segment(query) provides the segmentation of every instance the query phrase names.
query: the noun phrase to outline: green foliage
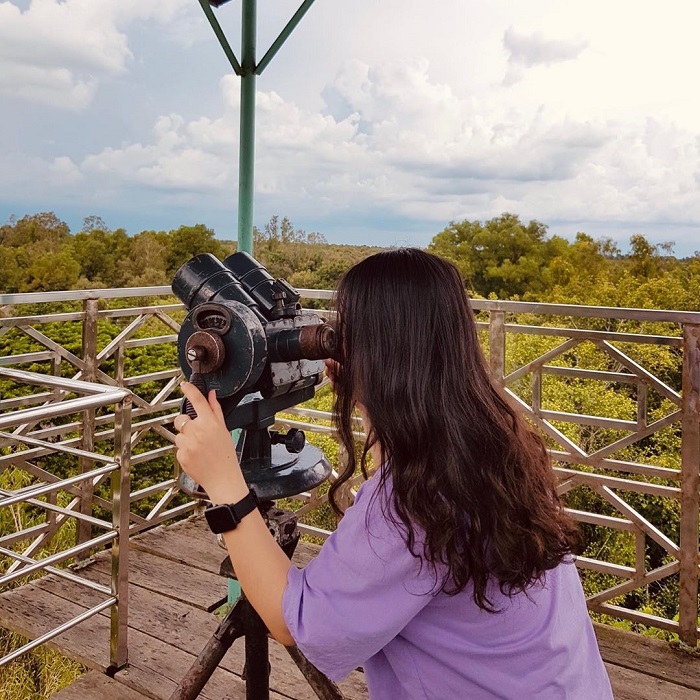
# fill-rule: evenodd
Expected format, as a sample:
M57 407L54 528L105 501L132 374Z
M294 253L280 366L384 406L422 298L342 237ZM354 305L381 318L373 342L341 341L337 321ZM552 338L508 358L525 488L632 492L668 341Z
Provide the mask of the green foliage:
M0 292L4 293L92 288L103 288L168 285L179 267L197 254L208 252L222 259L234 252L237 244L217 239L214 231L203 224L184 226L168 231L144 230L130 237L123 228L111 231L99 216L87 216L81 231L72 235L67 224L51 213L41 213L11 220L0 228ZM282 277L298 288L333 289L345 271L358 261L381 249L372 247L328 244L322 234L295 228L288 218L274 215L262 230L254 228L255 257L276 277Z
M286 216L281 219L275 214L262 230L254 226L254 246L255 256L268 270L273 276L285 278L289 283L298 288L327 289L334 289L343 274L356 263L381 249L372 247L328 244L323 235L315 232L309 233L301 229L296 229Z
M681 261L671 256L672 243L653 245L640 233L630 238L630 253L624 256L610 238L595 239L580 232L572 243L557 236L547 236L547 226L534 220L524 225L516 215L504 214L486 222L470 221L452 222L430 242L429 250L454 262L460 271L468 288L481 297L489 298L534 300L544 302L646 308L700 309L700 255Z
M0 700L45 700L75 680L87 670L83 666L62 656L44 645L21 656L17 660L0 669ZM22 646L27 640L15 634L0 628L0 658Z
M579 233L572 242L549 234L546 226L535 220L523 224L517 216L507 213L488 221L452 222L430 242L430 250L455 262L470 290L484 298L518 299L557 303L646 308L700 309L700 254L681 261L671 256L671 244L653 245L640 234L631 237L629 254L623 254L611 240ZM129 237L123 229L109 230L100 217L87 217L81 231L74 234L50 212L22 217L0 227L0 292L169 284L175 271L193 255L208 251L222 258L234 251L236 244L217 240L213 230L201 224L164 231L144 231ZM332 289L350 267L380 248L328 244L322 235L295 228L288 218L275 216L261 229L254 229L255 256L274 276L283 277L298 288ZM543 409L634 421L637 413L637 385L545 375L542 383ZM616 453L617 459L680 469L680 432L674 424ZM51 658L40 657L48 670L37 670L37 651L15 670L16 678L0 674L0 698L44 697L58 688L51 685ZM615 343L618 348L671 387L681 388L681 357L678 347ZM636 547L630 532L586 525L587 556L604 558L622 566L634 566ZM678 614L678 580L673 577L620 597L618 604L671 618ZM674 499L619 491L629 504L677 543L680 504ZM130 376L170 369L178 364L173 344L131 348L125 356L125 375ZM538 335L507 334L507 373L560 344L563 339ZM550 365L619 372L624 369L619 362L587 341L551 361ZM570 327L661 335L678 334L678 328L669 324L598 319L569 319ZM624 431L559 421L555 427L589 452L625 435ZM133 490L170 478L174 466L170 455L138 465L133 471ZM569 507L620 517L613 507L587 486L577 486L565 495ZM77 355L81 354L81 323L41 324L41 331ZM0 337L0 356L30 352L42 346L16 328ZM651 389L647 398L647 422L663 418L677 407ZM123 329L130 319L102 319L99 324L98 350L104 347ZM620 582L620 578L587 570L582 577L587 594ZM308 440L323 450L335 469L338 465L338 445L330 436L308 433ZM310 512L303 521L327 529L334 529L337 519L328 505ZM0 514L0 530L13 530L18 519L31 524L34 512L5 509ZM647 569L665 564L667 553L648 538L645 555ZM135 445L135 455L167 445L162 437L149 432ZM508 320L531 325L566 325L566 320L521 314ZM7 469L0 477L0 488L21 488L22 473ZM332 410L332 394L327 390L320 392L307 406L326 411ZM149 401L163 388L165 380L138 386L138 394ZM512 387L525 401L532 398L531 374ZM168 332L154 320L140 328L135 338ZM666 634L645 626L614 622L649 635ZM2 384L0 390L5 399L27 388ZM71 466L57 459L50 466L55 473L67 473ZM18 641L0 633L0 654ZM56 304L50 311L77 311L79 304ZM43 373L51 370L47 362L22 367ZM45 306L33 308L22 306L22 314L47 313ZM113 374L113 360L107 360L99 369ZM630 474L608 470L608 475L625 480ZM155 503L158 495L136 507L144 510ZM69 377L74 370L64 362L60 373ZM112 443L103 442L95 449L109 452ZM649 478L650 483L669 485L671 481ZM67 528L61 538L75 536ZM120 303L102 303L102 308Z
M436 235L429 247L430 251L454 261L469 287L478 294L485 296L494 291L500 298L522 297L527 291L537 293L543 289L547 276L541 274L553 258L563 250L567 244L563 239L557 237L546 239L547 227L534 219L526 225L520 222L519 218L511 214L504 214L485 223L464 221L459 223L452 222L444 231Z

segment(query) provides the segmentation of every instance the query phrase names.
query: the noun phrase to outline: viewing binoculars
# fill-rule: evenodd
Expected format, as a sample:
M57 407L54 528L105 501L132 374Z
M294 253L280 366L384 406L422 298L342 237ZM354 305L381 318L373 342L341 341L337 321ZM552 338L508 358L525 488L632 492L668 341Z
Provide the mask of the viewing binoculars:
M209 253L197 255L180 268L173 279L172 289L189 310L178 334L178 358L185 377L206 394L215 389L228 429L242 428L236 447L244 476L261 500L294 495L318 485L329 475L330 466L320 450L305 443L304 433L293 428L285 435L268 429L275 423L275 413L312 398L317 384L322 381L325 368L324 360L335 355L335 331L316 312L302 309L298 292L283 279L274 279L263 266L245 252L237 252L221 261ZM185 401L184 412L196 418L193 408Z

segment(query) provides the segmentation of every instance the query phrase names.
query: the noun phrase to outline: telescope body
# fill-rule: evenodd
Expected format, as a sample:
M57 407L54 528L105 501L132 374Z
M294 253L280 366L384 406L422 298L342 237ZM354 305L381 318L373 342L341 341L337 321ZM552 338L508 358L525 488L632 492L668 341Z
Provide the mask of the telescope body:
M299 293L284 280L274 278L248 253L238 252L221 261L211 254L200 254L182 266L173 279L172 289L189 310L178 334L178 359L184 375L206 395L210 389L215 390L229 429L242 428L237 447L244 476L261 500L285 497L306 491L320 484L330 474L330 466L320 449L305 444L303 433L290 431L286 436L267 430L275 423L275 413L312 398L325 370L324 360L335 354L335 332L316 312L301 309ZM192 408L184 405L185 412L193 412Z

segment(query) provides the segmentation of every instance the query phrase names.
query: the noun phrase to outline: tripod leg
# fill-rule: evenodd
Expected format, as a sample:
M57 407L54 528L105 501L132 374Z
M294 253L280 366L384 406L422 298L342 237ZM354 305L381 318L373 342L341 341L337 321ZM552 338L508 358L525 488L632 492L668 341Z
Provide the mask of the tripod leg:
M182 679L169 700L195 700L217 667L223 657L235 640L245 635L246 631L239 604L236 604L228 613L215 632L200 653L197 659ZM267 654L264 660L267 664Z
M302 673L312 689L320 700L344 700L344 697L336 684L325 676L312 664L306 658L297 647L286 647L288 652Z
M245 664L244 675L246 683L246 700L269 700L269 677L270 673L268 631L262 620L247 600L243 598L239 604L241 608L241 616L245 633Z

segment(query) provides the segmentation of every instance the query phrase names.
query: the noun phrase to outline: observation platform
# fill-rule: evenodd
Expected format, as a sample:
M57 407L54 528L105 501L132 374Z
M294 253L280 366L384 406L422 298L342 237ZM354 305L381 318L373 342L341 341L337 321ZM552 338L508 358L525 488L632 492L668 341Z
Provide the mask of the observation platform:
M226 600L226 580L217 573L225 554L201 517L194 517L169 526L162 526L131 539L129 557L129 665L111 677L106 675L109 665L109 615L105 611L49 642L54 649L88 667L90 671L53 697L62 700L167 700L218 625L218 619L212 612ZM596 625L598 640L617 700L696 700L700 695L700 654L674 650L668 644L603 625ZM65 617L73 617L95 604L88 589L51 576L0 595L0 625L33 639L56 627ZM281 644L270 640L271 699L313 700L316 696ZM245 684L241 677L244 661L243 642L239 639L228 652L199 697L209 700L244 700ZM365 700L368 696L363 673L357 671L339 685L346 700ZM80 573L92 581L109 582L109 559L99 556ZM301 542L293 561L301 566L317 554L319 546Z
M129 556L129 665L111 677L106 675L109 665L109 615L105 611L48 643L64 655L87 666L91 671L52 697L62 700L167 700L218 625L218 618L211 612L226 601L226 580L217 573L225 554L201 517L194 517L173 525L159 527L132 539ZM596 625L598 640L617 700L696 700L700 695L700 654L675 650L666 643L602 625ZM28 584L0 596L0 625L33 639L56 627L64 618L75 616L95 604L88 590L49 575L37 582ZM313 700L316 696L282 646L270 640L271 699ZM241 677L244 662L243 641L238 640L229 651L199 697L210 700L236 700L245 698L245 684ZM368 697L363 673L357 671L339 685L346 700L363 700ZM90 580L105 583L109 581L109 559L99 556L81 572ZM301 542L293 561L301 566L318 553L319 546Z
M110 611L102 612L49 642L60 653L85 665L91 670L71 685L53 696L62 700L139 700L143 698L167 700L221 621L212 612L226 602L227 580L218 573L225 554L202 518L195 517L166 527L160 527L131 539L129 557L129 593L128 666L110 678L107 674L110 663ZM85 587L49 575L36 582L24 585L0 596L0 625L31 639L36 638L55 628L65 619L74 617L95 605L99 597ZM282 645L270 639L271 700L308 700L316 696ZM245 698L245 684L241 677L244 664L244 641L238 639L227 653L199 697L208 700L236 700ZM108 557L99 555L80 572L83 577L99 583L109 584L110 562ZM346 700L367 699L367 689L362 672L355 672L339 685ZM319 547L301 542L293 560L301 566L317 553Z
M86 665L91 671L52 697L62 700L167 700L219 623L212 611L225 602L226 582L218 573L224 553L200 516L168 526L162 526L131 539L129 570L129 665L111 678L106 673L109 666L109 615L105 611L48 643L63 654ZM617 700L696 700L700 695L700 655L673 649L668 644L604 625L596 625L598 640ZM75 616L95 604L89 590L49 575L34 583L28 584L0 596L0 625L33 639L56 627L62 619ZM271 699L313 700L316 696L282 646L270 640ZM245 698L245 685L241 677L244 661L243 641L235 642L199 697L210 700L236 700ZM365 700L368 696L363 673L357 671L339 685L346 700ZM98 555L81 573L90 580L103 583L109 582L109 559ZM301 542L293 561L301 566L317 553L318 546Z
M43 643L88 666L87 674L54 696L64 700L168 699L219 623L213 612L226 598L226 580L218 574L224 554L201 520L189 517L198 507L180 492L172 426L181 402L175 342L185 310L166 287L0 295L0 626L34 641L0 656L0 670ZM607 625L595 627L617 700L686 700L700 698L700 632L698 610L700 491L700 312L473 300L478 329L494 377L512 403L545 436L557 481L569 513L584 527L592 546L576 561L586 589L589 610L624 625L658 630L683 641L684 652L664 642ZM284 648L271 641L271 698L294 700L316 696ZM225 656L200 698L244 698L243 643L238 641ZM301 533L323 540L330 532L326 490L314 489L295 498ZM280 422L324 441L335 437L329 412L299 405L285 413ZM368 697L363 673L357 672L340 687L346 700ZM294 561L301 565L316 553L317 547L302 543ZM328 290L301 290L317 306L332 296ZM643 605L661 587L667 595L663 605ZM356 477L341 496L351 504Z

